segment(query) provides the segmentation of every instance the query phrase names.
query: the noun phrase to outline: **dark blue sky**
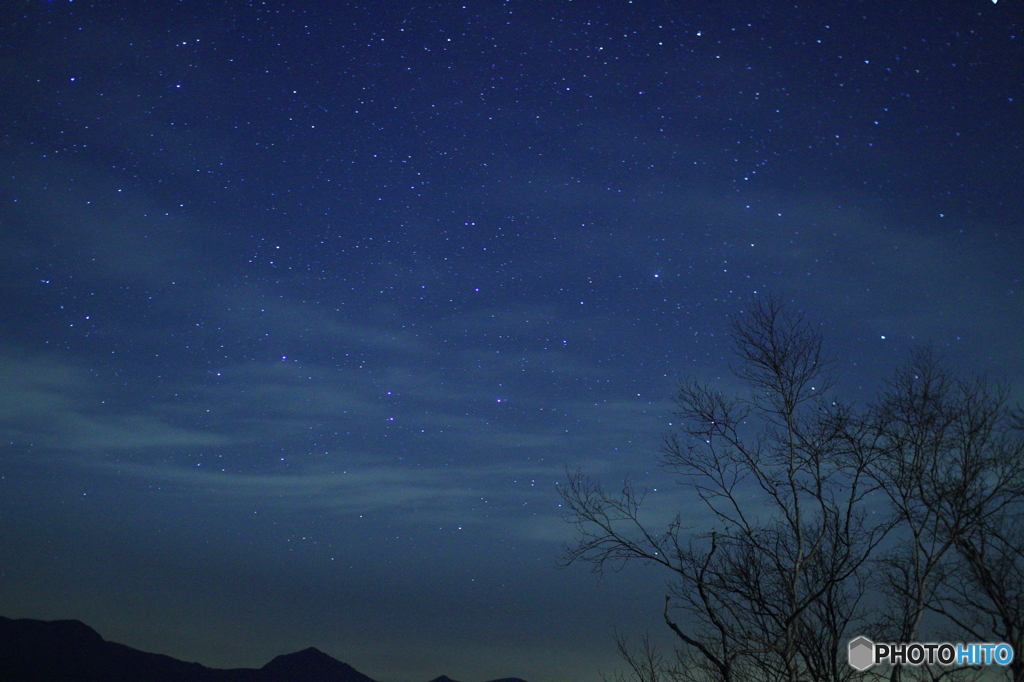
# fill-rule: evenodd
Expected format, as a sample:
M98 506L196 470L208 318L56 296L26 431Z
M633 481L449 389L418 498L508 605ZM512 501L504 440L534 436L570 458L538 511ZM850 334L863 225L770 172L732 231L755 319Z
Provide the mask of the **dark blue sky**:
M1020 1L806 3L616 2L335 3L319 2L6 2L0 12L0 426L0 615L81 619L116 641L217 667L259 666L278 654L313 645L384 682L423 682L443 673L468 682L513 675L535 682L594 682L617 665L612 634L660 633L661 576L634 569L598 582L584 567L554 568L572 529L560 520L556 482L577 466L613 484L627 474L651 488L652 520L693 501L657 470L658 442L670 431L672 387L687 373L731 387L727 324L756 294L774 290L818 322L839 360L839 394L863 402L915 344L930 343L956 366L998 377L1024 397L1024 229L1024 23Z

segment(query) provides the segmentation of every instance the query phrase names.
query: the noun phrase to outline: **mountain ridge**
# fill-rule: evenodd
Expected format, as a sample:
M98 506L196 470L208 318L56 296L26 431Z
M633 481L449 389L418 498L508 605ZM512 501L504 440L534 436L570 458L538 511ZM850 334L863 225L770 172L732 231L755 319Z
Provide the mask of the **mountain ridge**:
M141 651L120 643L106 641L94 628L76 620L58 620L12 619L0 615L0 669L6 682L373 682L377 681L314 647L276 656L262 667L225 669L209 668L199 663L182 661L166 655ZM501 678L489 682L526 682L518 678ZM452 681L443 675L434 681Z

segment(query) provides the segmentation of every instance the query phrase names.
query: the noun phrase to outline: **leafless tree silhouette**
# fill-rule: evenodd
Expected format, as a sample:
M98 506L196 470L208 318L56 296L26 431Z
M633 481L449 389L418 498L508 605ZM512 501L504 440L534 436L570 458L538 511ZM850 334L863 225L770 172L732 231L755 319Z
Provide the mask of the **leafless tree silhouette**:
M975 641L1005 641L1021 652L1024 623L1024 442L1020 410L1008 407L1006 389L994 388L983 378L961 379L945 369L928 349L915 350L909 363L899 370L865 420L874 435L871 474L879 481L901 530L896 544L880 555L877 577L884 594L898 607L879 612L877 633L893 641L919 640L922 621L928 613L939 616L949 636ZM1015 680L1024 680L1024 659L1019 657L1009 666ZM900 681L904 668L893 668L890 679Z
M568 521L576 526L578 540L564 549L563 564L583 561L599 573L636 560L665 570L668 580L662 619L680 643L670 662L645 641L633 650L620 638L618 648L639 682L706 680L722 682L833 682L884 675L899 681L902 669L859 673L846 663L848 641L864 633L880 641L915 641L928 614L972 641L1007 641L1020 651L1024 611L1024 574L1022 496L1024 449L1020 411L1007 408L1006 395L981 380L960 380L945 371L928 351L920 351L897 373L876 404L857 411L831 397L830 361L822 349L822 335L801 316L787 311L778 298L768 296L734 319L732 334L738 359L731 370L749 390L730 397L697 380L682 380L675 401L682 429L664 440L661 463L700 497L707 524L688 526L682 512L656 532L640 516L645 494L627 483L614 495L580 472L571 473L561 491ZM949 676L954 670L924 667L913 670L915 677Z

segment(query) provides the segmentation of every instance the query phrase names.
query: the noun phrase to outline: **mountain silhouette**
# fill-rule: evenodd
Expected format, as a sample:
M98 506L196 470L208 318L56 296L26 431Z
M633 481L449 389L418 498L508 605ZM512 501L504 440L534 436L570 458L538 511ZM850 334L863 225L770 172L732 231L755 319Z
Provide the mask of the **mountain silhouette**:
M521 680L517 677L504 677L499 680L491 680L488 682L526 682L526 680ZM436 677L429 682L458 682L458 680L454 680L450 677L446 675L441 675L440 677Z
M310 682L375 682L373 679L359 672L350 666L333 658L315 648L311 647L301 651L289 654L279 655L260 669L265 674L267 682L289 682L303 680Z
M195 663L186 663L164 655L142 652L120 644L105 641L97 632L79 621L65 620L48 622L28 619L14 620L0 617L0 676L11 682L103 682L130 682L134 680L152 682L177 682L185 679L200 682L245 682L242 677L216 677L211 674L218 672Z
M198 663L185 662L165 655L140 651L119 643L105 641L95 630L77 620L44 621L31 619L12 619L0 616L0 680L7 682L377 682L348 665L312 647L293 653L278 656L259 669L222 669L208 668ZM525 682L514 677L492 682ZM455 682L443 675L433 682Z

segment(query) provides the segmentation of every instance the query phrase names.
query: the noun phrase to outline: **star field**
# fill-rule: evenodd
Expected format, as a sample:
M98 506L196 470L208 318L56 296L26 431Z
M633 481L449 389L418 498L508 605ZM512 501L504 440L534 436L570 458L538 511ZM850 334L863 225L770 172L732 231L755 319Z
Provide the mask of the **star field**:
M578 567L558 571L556 557L573 530L561 520L556 485L569 469L649 486L654 519L693 502L656 464L677 381L685 373L729 387L728 319L757 295L775 291L818 322L840 362L838 392L865 401L911 347L930 343L955 365L1005 380L1016 397L1022 394L1024 61L1020 2L855 3L481 2L447 4L278 2L53 2L10 2L0 9L0 386L0 615L84 621L112 640L216 667L258 667L278 654L314 646L384 682L421 682L443 674L472 681L513 675L534 682L591 682L617 669L613 633L660 636L661 576L632 568L599 581Z

